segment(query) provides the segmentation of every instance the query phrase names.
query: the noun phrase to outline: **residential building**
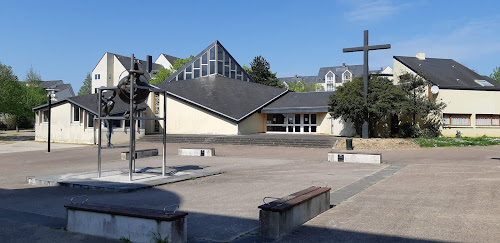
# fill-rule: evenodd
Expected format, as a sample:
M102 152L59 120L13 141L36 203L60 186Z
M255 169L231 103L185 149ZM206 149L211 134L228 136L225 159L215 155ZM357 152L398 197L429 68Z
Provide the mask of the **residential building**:
M416 57L394 56L394 82L398 84L400 75L407 73L418 75L430 83L427 89L427 94L429 98L444 102L446 106L442 112L442 120L444 127L442 131L443 135L451 137L457 134L473 137L486 135L496 137L500 136L500 84L487 76L483 76L457 62L452 59L431 58L427 58L424 53L417 53Z

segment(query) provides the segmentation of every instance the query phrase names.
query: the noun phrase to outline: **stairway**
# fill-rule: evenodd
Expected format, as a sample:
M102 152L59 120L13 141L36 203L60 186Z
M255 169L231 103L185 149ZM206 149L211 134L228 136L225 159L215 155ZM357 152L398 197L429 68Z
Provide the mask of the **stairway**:
M170 134L166 136L168 143L206 144L220 144L243 145L266 146L300 147L313 148L331 148L335 145L337 138L327 135L295 135L297 134L289 135L288 134L278 135L262 134L246 135L176 135ZM162 134L151 134L139 139L140 142L162 143Z

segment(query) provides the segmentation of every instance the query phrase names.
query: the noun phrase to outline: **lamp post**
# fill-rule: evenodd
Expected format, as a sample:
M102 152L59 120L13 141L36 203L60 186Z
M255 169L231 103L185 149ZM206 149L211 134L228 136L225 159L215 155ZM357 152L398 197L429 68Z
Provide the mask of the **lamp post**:
M47 93L48 91L47 97L48 95L48 129L47 152L50 152L50 144L51 126L51 109L52 99L56 99L56 97L55 92L59 90L56 89L46 89Z

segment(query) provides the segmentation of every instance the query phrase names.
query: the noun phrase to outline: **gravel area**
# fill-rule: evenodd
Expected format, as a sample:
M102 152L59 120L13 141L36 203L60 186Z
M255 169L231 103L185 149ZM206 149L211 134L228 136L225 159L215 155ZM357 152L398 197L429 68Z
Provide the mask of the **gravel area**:
M353 138L353 144L354 150L368 150L372 151L389 150L400 150L417 149L421 147L418 144L412 141L407 139L395 138L373 138L367 139L357 138ZM335 149L340 149L342 150L346 148L346 138L341 138L335 147Z

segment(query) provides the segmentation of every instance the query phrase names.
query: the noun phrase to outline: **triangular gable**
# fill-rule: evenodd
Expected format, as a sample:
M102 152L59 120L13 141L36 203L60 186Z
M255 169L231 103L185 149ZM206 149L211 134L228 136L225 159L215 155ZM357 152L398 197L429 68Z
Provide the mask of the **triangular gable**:
M250 82L255 82L222 45L218 40L216 40L196 56L189 62L178 70L171 76L165 80L167 82L185 80L208 76L217 74L228 78Z

